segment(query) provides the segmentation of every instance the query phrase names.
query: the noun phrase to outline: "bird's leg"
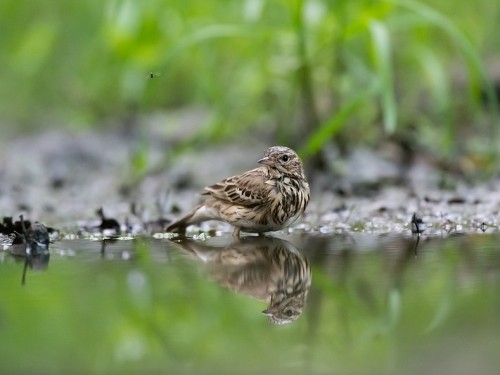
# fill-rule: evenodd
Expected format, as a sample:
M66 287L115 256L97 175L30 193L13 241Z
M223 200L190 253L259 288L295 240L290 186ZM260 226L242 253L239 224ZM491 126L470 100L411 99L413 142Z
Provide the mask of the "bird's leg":
M235 227L233 233L233 237L237 239L241 238L240 237L240 234L241 228L237 227Z

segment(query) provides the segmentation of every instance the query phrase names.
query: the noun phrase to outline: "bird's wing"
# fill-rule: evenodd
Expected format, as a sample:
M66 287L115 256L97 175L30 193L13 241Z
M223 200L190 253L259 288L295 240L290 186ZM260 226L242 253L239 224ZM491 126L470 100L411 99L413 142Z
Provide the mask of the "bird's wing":
M268 179L265 167L260 167L239 175L227 178L211 186L205 187L204 195L210 195L215 198L233 204L249 207L253 207L268 203L270 190L274 188L266 182Z

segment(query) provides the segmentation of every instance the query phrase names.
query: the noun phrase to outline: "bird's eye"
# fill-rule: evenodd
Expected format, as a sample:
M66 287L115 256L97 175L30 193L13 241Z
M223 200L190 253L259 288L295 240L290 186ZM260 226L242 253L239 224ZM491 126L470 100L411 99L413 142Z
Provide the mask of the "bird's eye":
M290 309L286 309L288 310L284 310L286 311L284 312L287 317L291 317L293 315L293 311Z
M287 162L289 160L289 156L287 155L283 155L281 158L283 162Z

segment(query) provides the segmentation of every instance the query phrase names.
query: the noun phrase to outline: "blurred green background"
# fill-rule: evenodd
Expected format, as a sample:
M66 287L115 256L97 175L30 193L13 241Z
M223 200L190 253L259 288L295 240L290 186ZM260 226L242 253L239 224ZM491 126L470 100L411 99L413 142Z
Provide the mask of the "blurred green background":
M2 131L15 133L58 126L71 129L101 128L117 121L129 127L141 128L140 115L179 108L205 108L209 115L194 137L197 143L230 139L243 140L247 131L261 131L274 141L296 146L304 157L315 154L331 139L345 149L353 144L375 146L388 137L447 159L467 154L481 166L493 166L499 144L497 108L495 89L500 79L499 3L491 0L466 1L360 0L194 0L172 1L93 0L71 1L41 0L5 0L0 3L0 53L2 60L0 95L0 126Z

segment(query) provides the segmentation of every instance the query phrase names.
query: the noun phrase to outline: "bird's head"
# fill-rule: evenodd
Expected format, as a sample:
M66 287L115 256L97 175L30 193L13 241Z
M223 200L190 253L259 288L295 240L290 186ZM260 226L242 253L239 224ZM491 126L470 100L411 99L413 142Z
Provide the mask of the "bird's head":
M281 146L274 146L267 149L263 158L258 161L259 163L267 166L272 169L276 170L282 174L291 176L296 177L300 177L304 178L303 165L301 160L294 150L287 147Z

